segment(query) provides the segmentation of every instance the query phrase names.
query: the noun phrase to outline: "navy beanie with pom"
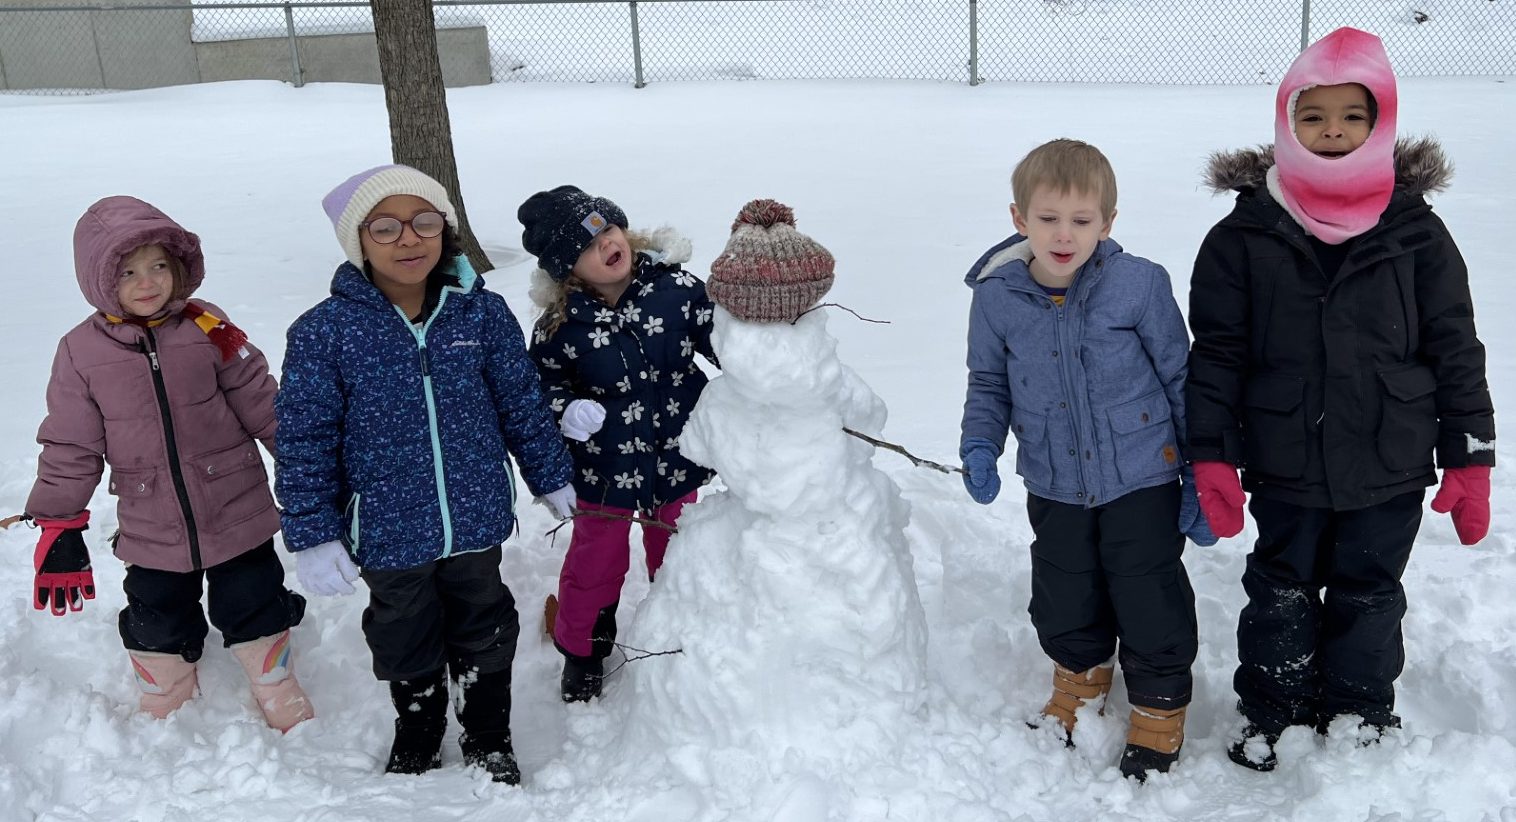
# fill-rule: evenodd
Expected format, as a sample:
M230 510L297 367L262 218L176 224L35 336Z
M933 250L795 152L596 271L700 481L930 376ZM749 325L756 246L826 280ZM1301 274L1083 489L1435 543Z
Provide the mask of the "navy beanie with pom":
M568 277L581 254L594 237L612 224L626 230L628 223L625 213L610 200L591 195L574 186L565 185L531 195L518 209L518 219L524 226L522 238L524 250L538 258L539 266L558 282Z

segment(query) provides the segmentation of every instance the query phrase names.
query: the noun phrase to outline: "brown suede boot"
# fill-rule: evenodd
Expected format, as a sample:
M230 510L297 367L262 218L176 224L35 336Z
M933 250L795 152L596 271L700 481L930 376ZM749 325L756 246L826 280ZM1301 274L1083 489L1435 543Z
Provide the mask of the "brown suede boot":
M1120 761L1120 768L1124 777L1133 777L1144 782L1149 772L1166 773L1177 759L1183 742L1186 708L1162 709L1133 706L1130 716L1130 725L1125 748Z
M1096 666L1082 672L1075 672L1055 662L1052 696L1043 709L1042 714L1059 722L1071 740L1076 721L1076 710L1094 701L1102 714L1105 700L1111 688L1114 669L1114 664Z

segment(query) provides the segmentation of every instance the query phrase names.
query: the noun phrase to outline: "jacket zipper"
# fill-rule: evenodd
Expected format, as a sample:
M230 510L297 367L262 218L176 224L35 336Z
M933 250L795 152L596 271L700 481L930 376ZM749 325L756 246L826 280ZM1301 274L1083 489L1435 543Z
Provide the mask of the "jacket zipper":
M1073 404L1066 414L1075 443L1074 464L1080 480L1080 486L1085 488L1084 505L1088 507L1094 503L1096 495L1089 493L1089 480L1086 474L1083 461L1078 457L1083 450L1079 418L1083 416L1080 409L1080 402L1071 389L1073 383L1066 342L1064 310L1071 310L1071 299L1075 296L1073 286L1066 292L1064 305L1060 306L1052 302L1050 297L1043 295L1043 299L1048 300L1056 314L1055 321L1055 329L1060 362L1059 371L1065 394Z
M443 287L438 303L419 331L414 326L402 310L395 306L397 312L417 342L419 367L422 381L432 447L435 486L438 498L444 541L441 557L451 557L453 545L452 523L445 478L438 417L432 381L427 337L432 323L441 314L449 292L449 288Z
M201 570L202 562L197 529L180 463L169 401L158 358L155 336L149 327L145 329L146 339L142 349L149 361L155 392L162 419L170 471L175 491L185 522L193 570Z

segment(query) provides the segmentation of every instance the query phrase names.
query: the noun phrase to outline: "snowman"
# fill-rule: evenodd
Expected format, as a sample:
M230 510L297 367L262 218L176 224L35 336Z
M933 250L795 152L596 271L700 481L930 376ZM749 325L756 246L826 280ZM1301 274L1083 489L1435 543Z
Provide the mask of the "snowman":
M770 199L744 205L706 287L716 307L712 342L723 372L706 386L679 440L682 454L717 471L726 489L709 493L684 512L667 562L624 639L628 646L650 651L680 650L626 666L630 687L619 690L625 757L660 751L698 771L716 762L729 772L800 767L839 774L904 742L924 710L927 632L905 536L910 511L895 484L871 464L872 447L844 432L845 427L877 436L885 421L885 405L840 359L824 311L810 310L833 282L833 258L827 250L796 229L792 209Z

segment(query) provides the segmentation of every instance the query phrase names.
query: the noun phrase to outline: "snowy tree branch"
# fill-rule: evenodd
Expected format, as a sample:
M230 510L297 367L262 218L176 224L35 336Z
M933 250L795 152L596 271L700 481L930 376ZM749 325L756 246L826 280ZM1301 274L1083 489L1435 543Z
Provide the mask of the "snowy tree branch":
M871 437L844 426L843 431L876 447L896 452L904 456L912 462L914 466L928 468L946 474L957 473L961 474L966 473L961 467L950 466L915 456L901 446Z

